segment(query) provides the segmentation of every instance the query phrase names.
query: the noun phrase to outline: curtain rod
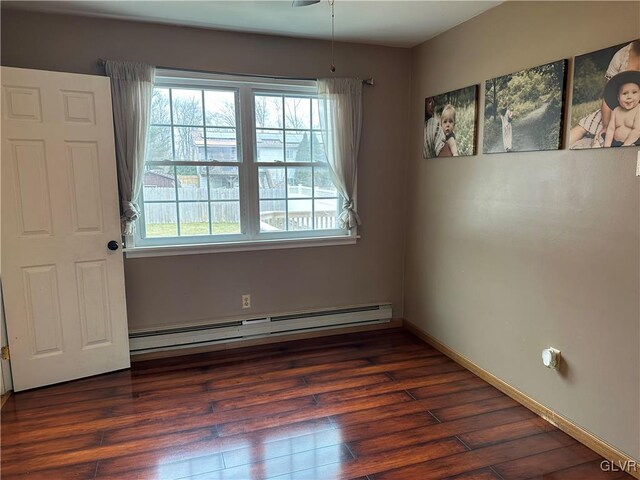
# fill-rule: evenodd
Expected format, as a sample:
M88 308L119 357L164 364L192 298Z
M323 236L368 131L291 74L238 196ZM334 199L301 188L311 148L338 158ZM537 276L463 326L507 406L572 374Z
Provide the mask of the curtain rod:
M165 70L178 71L197 73L228 75L247 77L261 78L283 80L298 80L315 81L318 79L316 78L284 77L285 76L274 76L255 74L233 73L194 69L188 69L171 67L161 66L156 66L156 68ZM374 86L374 78L370 78L362 80L363 85ZM97 64L102 67L105 67L106 60L102 59L98 59Z

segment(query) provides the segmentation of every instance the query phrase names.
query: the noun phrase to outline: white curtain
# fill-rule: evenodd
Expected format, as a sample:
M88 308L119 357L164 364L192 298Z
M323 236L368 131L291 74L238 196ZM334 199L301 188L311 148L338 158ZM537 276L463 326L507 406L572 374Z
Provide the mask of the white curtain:
M155 76L155 67L147 64L124 62L118 62L107 60L105 64L106 73L111 80L112 103L114 122L118 180L121 208L121 217L122 231L125 236L133 234L136 220L139 216L140 212L137 201L141 191L143 182L145 152L147 136L149 125L151 101Z
M355 196L357 185L357 163L361 132L362 118L362 80L357 78L331 78L327 79L318 79L319 114L324 146L333 181L344 200L343 208L339 217L340 227L351 230L361 223L355 207Z

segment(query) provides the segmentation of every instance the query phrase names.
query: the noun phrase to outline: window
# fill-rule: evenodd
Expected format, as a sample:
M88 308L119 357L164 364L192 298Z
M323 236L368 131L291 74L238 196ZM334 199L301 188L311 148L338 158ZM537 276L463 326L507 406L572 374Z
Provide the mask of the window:
M351 233L338 227L337 218L342 202L332 180L326 158L319 116L315 82L235 78L196 74L187 78L174 72L159 71L153 93L143 186L140 201L142 213L137 226L134 247L165 246L169 245L249 243L331 237L352 237Z

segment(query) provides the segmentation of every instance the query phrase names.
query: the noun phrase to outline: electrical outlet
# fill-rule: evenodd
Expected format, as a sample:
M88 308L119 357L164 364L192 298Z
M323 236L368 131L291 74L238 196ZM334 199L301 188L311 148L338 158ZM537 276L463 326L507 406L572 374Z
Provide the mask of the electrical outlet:
M251 295L249 294L245 294L243 295L242 296L242 308L244 309L251 308Z

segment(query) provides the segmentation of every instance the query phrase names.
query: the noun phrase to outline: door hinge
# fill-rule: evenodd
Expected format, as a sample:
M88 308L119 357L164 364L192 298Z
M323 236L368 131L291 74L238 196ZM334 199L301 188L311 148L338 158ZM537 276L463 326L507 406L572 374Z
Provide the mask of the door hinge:
M2 346L0 350L0 356L2 360L9 360L10 358L10 351L9 346Z

